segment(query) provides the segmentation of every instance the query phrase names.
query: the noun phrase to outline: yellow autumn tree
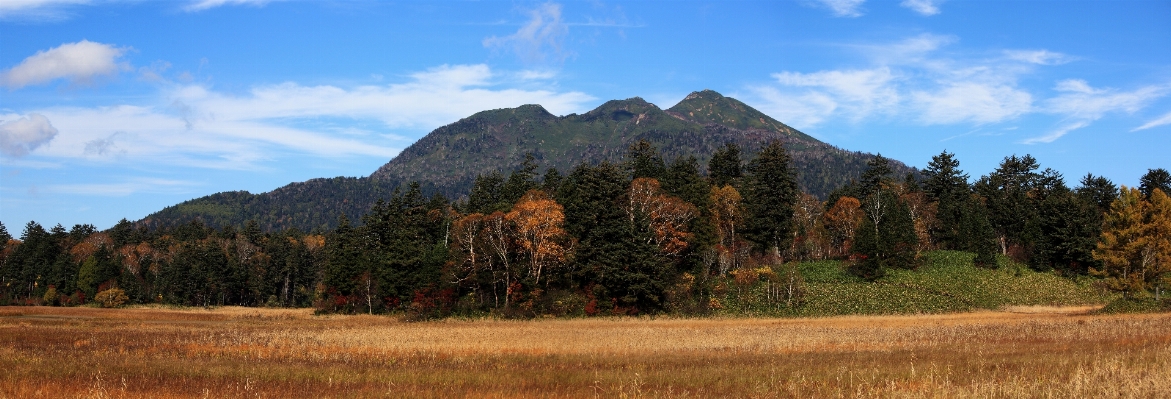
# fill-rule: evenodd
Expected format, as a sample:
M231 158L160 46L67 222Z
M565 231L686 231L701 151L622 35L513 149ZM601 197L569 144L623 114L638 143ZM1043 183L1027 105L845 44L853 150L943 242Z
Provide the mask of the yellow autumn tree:
M1112 205L1104 220L1102 235L1093 254L1094 258L1102 262L1102 270L1092 269L1092 273L1103 278L1107 287L1130 296L1161 288L1171 271L1171 200L1160 190L1154 190L1148 200L1144 199L1139 190L1123 186L1119 197Z
M541 275L544 269L554 267L564 261L565 249L563 243L566 234L563 228L564 218L563 207L541 190L530 190L519 200L505 217L513 225L518 249L529 260L529 273L534 279L534 284L539 284Z
M1146 233L1148 244L1143 253L1144 263L1153 275L1153 282L1157 300L1159 300L1162 292L1171 282L1171 198L1161 190L1156 188L1149 195L1146 216Z
M740 254L737 230L742 228L743 214L740 193L730 185L721 187L712 187L711 196L713 224L717 227L719 241L717 248L719 255L720 275L739 267Z

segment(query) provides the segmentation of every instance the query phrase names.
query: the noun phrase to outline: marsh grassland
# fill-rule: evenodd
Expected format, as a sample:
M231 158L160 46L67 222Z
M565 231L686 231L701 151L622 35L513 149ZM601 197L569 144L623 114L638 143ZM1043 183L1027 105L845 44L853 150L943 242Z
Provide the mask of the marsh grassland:
M526 321L465 320L407 323L385 316L313 316L312 311L243 308L191 309L145 308L117 309L29 307L0 308L0 398L239 397L1007 397L1171 397L1171 314L1090 315L1087 308L1008 308L1002 311L936 315L860 316L806 319L558 319Z

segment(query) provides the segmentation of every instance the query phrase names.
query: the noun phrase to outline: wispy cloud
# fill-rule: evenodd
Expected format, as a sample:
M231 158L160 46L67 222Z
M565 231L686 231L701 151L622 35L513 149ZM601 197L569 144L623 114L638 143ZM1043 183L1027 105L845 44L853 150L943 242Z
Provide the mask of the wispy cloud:
M904 0L899 4L903 7L910 9L915 12L925 16L932 16L940 13L939 6L944 0Z
M808 73L789 71L772 74L775 84L751 87L750 91L757 96L762 109L798 126L807 127L835 118L845 118L855 122L872 117L891 116L910 118L926 125L965 123L985 124L1010 120L1033 110L1033 95L1016 87L1016 77L1030 69L1032 64L1000 58L988 59L954 59L940 54L939 50L957 41L954 37L924 34L891 43L849 46L872 59L873 66L867 69L826 70Z
M821 6L829 9L835 16L842 17L858 17L862 15L860 8L865 1L866 0L817 0Z
M200 185L195 182L183 180L152 178L133 178L123 182L113 183L65 184L43 186L37 190L47 194L57 194L91 196L123 197L138 193L175 194L188 192Z
M1043 111L1048 113L1060 115L1068 122L1045 135L1026 139L1021 142L1027 144L1050 143L1074 130L1086 127L1109 113L1134 113L1155 100L1166 95L1171 87L1158 85L1146 86L1130 91L1120 91L1113 89L1097 89L1090 86L1086 81L1077 79L1059 81L1055 88L1061 94L1045 101Z
M1169 112L1160 117L1150 121L1132 130L1133 132L1171 124L1171 112Z
M1073 57L1061 53L1044 50L1007 50L1003 53L1010 59L1040 65L1058 65L1067 63L1073 61Z
M183 8L186 12L198 12L213 8L224 6L237 6L241 5L258 7L263 6L271 2L281 0L195 0Z
M59 79L65 79L75 84L87 84L99 77L113 75L130 66L117 62L127 49L111 45L83 40L75 43L67 43L51 49L38 52L24 59L20 64L0 74L0 83L11 89L17 89L30 85L40 84Z
M64 107L39 110L60 131L51 148L37 150L39 156L51 158L83 158L89 161L110 162L148 159L152 162L208 168L245 169L258 166L277 154L292 153L329 158L353 156L369 156L389 159L398 153L403 131L414 132L427 131L483 110L539 103L554 113L580 112L592 97L579 92L510 88L500 83L516 81L513 72L496 73L484 65L445 65L410 74L405 82L382 86L343 87L326 85L308 86L292 83L256 87L243 95L229 95L201 85L174 85L165 90L155 105L120 105L88 108ZM344 125L362 124L364 129L339 129L327 127L335 120ZM18 115L0 115L5 120Z
M88 4L92 2L89 0L6 0L0 2L0 18L23 18L45 20L58 20L66 18L67 14L62 10L68 6Z
M563 47L564 39L568 33L568 26L562 19L560 4L552 3L544 3L528 11L529 20L517 31L510 35L501 37L493 36L484 39L482 43L485 47L506 50L514 52L526 62L563 61L567 55Z

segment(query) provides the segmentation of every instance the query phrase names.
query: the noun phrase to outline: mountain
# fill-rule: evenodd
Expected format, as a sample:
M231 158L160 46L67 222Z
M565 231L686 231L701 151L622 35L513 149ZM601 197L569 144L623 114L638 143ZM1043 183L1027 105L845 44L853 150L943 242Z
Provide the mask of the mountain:
M312 179L260 194L241 192L220 193L168 207L143 219L140 223L150 226L170 225L198 218L211 225L240 225L254 218L266 231L294 227L304 230L333 227L341 213L356 221L379 198L389 197L397 186L419 181L425 193L440 193L452 199L466 195L477 175L498 171L506 174L518 168L528 152L533 154L541 172L552 166L565 173L579 163L620 162L630 145L644 138L654 144L668 161L681 156L696 156L704 168L713 151L730 142L740 146L746 161L769 141L780 140L790 152L802 191L822 197L860 175L873 155L836 148L782 123L737 100L710 90L694 92L666 111L640 98L610 101L589 112L558 117L537 105L483 111L435 130L407 148L367 178ZM898 176L915 170L893 159L891 165Z

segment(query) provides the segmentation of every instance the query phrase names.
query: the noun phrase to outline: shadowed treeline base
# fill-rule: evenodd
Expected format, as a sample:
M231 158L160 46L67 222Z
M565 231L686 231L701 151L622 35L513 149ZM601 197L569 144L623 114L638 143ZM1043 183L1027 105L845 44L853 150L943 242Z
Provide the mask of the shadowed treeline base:
M23 307L0 309L0 397L764 397L904 396L908 397L1166 397L1171 391L1171 317L1165 314L1107 316L1083 314L1086 309L1017 308L1012 311L922 316L867 316L814 319L684 319L612 318L538 321L458 320L406 324L383 316L312 316L311 311L242 308L192 309L152 308L118 309Z

